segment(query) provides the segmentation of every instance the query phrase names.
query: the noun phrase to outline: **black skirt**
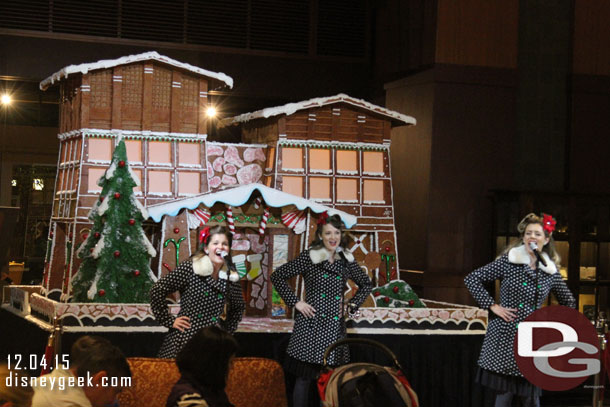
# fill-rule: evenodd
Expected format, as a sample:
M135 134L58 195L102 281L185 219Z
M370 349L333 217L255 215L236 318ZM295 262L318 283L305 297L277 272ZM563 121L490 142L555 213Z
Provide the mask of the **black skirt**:
M508 392L523 397L528 397L539 398L542 392L541 388L534 385L522 377L506 375L487 370L479 367L476 374L475 381L478 383L495 391L499 394Z

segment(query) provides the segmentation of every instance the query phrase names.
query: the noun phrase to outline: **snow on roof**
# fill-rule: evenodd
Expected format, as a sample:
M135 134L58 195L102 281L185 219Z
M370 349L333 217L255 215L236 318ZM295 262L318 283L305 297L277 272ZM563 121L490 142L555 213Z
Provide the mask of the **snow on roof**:
M63 68L42 81L39 86L41 90L45 90L55 82L67 77L72 74L77 73L87 74L90 71L109 68L141 61L154 60L183 69L190 71L194 73L216 79L224 83L231 88L233 87L233 79L224 73L219 73L210 71L185 63L181 62L160 54L154 51L121 57L117 59L107 60L102 60L91 63L85 63L77 65L70 65Z
M178 214L182 209L186 208L191 210L197 208L202 202L208 209L218 202L233 206L240 206L244 204L248 201L255 190L260 192L266 205L273 207L281 207L291 205L295 205L300 211L308 208L317 213L321 213L325 211L331 216L335 214L339 215L348 229L355 225L357 221L356 217L345 212L334 209L303 198L274 189L258 183L237 186L215 192L206 193L187 198L149 206L147 208L150 217L156 222L160 222L164 215L174 216Z
M416 125L416 119L410 116L402 114L368 102L367 101L351 97L348 95L341 93L334 96L315 98L295 103L291 103L281 106L267 108L253 112L247 113L223 120L223 124L227 125L231 125L261 118L267 118L283 114L290 115L300 110L340 103L344 103L348 104L371 111L371 113L385 116L408 125Z

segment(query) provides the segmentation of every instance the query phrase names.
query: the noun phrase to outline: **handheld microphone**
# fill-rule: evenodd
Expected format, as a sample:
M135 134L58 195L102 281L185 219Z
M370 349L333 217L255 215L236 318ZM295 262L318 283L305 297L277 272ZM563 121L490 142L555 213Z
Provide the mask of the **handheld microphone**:
M222 257L225 262L230 270L234 267L231 257L227 251L219 249L217 249L215 253L219 256Z
M340 258L346 262L347 262L347 260L345 254L342 252L344 251L343 247L339 246L336 249L336 254L337 252L340 257Z
M539 253L537 244L534 242L530 242L529 245L530 249L533 251L536 256L537 260L544 266L545 266L546 268L547 264L543 257Z

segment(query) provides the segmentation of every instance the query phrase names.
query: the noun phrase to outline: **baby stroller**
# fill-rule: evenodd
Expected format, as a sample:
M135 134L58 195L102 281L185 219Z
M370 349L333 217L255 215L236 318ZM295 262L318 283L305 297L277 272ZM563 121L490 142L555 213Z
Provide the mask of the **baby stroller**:
M392 351L382 344L373 340L348 338L340 340L328 347L325 352L323 362L323 369L318 380L318 389L323 407L367 407L371 406L398 407L419 407L417 396L402 372L399 363ZM327 360L330 353L335 347L348 344L366 344L382 349L393 361L394 367L385 367L370 363L352 363L332 369L328 367Z

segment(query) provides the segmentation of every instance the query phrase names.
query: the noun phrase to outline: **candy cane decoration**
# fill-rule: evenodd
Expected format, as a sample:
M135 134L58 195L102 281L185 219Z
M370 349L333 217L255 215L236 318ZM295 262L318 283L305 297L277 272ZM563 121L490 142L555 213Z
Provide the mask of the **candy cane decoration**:
M268 216L269 218L269 211L270 213L269 207L264 208L264 212L260 222L259 230L259 234L260 236L264 236L265 230L267 226Z
M228 225L229 229L232 234L235 234L235 228L233 215L232 208L231 206L227 206L226 210L227 220Z
M261 198L260 196L256 198L253 205L255 209L257 209L261 206L262 200L262 196Z

